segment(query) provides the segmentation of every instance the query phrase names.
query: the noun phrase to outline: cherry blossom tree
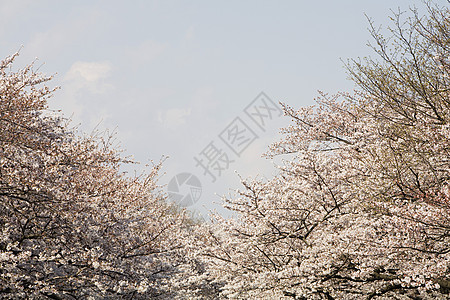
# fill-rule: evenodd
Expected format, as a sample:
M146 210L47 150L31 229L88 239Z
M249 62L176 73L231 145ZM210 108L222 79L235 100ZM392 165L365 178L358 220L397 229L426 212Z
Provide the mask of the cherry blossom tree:
M131 161L123 157L112 136L107 134L83 135L68 127L67 120L48 110L47 101L55 90L45 85L51 78L35 72L33 64L17 71L11 68L17 53L0 62L0 299L96 299L103 298L132 299L166 298L184 297L177 294L177 286L182 286L186 292L192 291L192 295L214 293L214 287L197 282L189 285L183 283L193 275L203 273L201 263L186 256L186 243L195 224L184 211L165 202L165 196L156 182L161 163L150 166L148 172L132 178L120 171L120 166Z
M375 42L373 48L379 59L352 60L347 64L350 75L359 88L353 93L341 93L333 97L321 92L316 105L296 110L283 103L285 114L292 119L292 125L283 130L284 138L272 146L266 156L285 156L278 175L269 180L250 179L242 181L244 188L234 197L224 199L226 207L238 215L228 220L216 215L213 224L200 229L198 254L206 258L211 276L225 284L221 291L223 297L246 299L448 299L450 292L450 94L450 9L427 2L428 14L422 17L415 8L408 14L395 12L389 38L385 38L370 20L371 32Z
M428 13L425 17L413 9L408 16L401 12L394 14L390 37L386 39L370 21L377 59L353 60L348 63L349 74L359 88L353 93L339 93L333 97L321 92L316 105L297 109L282 103L286 116L292 119L292 125L283 130L284 138L273 144L266 155L285 157L278 174L269 180L246 179L235 197L225 198L225 206L237 215L227 219L215 214L212 224L197 224L182 210L165 202L165 195L156 182L162 162L150 166L147 173L132 178L119 170L122 165L130 162L120 151L109 134L82 135L69 127L67 120L47 110L47 100L55 91L45 85L51 78L35 72L33 64L17 71L11 69L16 54L0 62L0 297L7 299L221 299L448 299L450 295L450 48L450 8L427 3Z

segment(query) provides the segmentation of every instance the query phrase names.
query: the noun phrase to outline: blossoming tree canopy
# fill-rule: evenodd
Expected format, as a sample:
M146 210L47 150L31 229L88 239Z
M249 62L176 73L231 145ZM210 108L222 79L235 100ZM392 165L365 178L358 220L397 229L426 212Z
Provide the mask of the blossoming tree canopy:
M279 167L280 174L269 180L245 180L236 198L225 198L227 208L239 214L238 218L226 220L217 216L214 230L204 230L211 238L202 254L211 260L211 272L225 281L223 293L229 297L248 298L345 299L448 299L450 291L450 217L449 213L450 145L450 12L448 7L439 7L428 2L428 16L421 16L415 9L408 14L394 14L390 38L386 38L371 24L374 47L378 59L353 60L348 63L349 74L359 87L354 93L341 93L332 97L322 92L315 106L294 109L283 103L285 114L292 119L292 125L284 129L284 138L272 146L267 156L286 155L285 163Z
M121 165L128 162L114 144L113 137L108 135L80 136L67 126L67 120L52 114L47 109L47 100L54 90L45 85L51 78L35 72L32 64L14 72L13 63L18 53L0 62L0 229L0 297L8 299L50 298L55 299L104 298L174 298L173 278L183 278L187 276L188 265L183 244L193 223L182 210L165 202L164 197L155 180L161 163L153 165L147 173L137 177L129 177L119 171Z

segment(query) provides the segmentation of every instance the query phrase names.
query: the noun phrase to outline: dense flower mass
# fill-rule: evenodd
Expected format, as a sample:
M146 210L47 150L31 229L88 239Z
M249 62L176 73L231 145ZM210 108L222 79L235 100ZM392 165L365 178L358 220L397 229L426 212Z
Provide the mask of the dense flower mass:
M183 210L165 202L165 196L155 182L161 163L151 166L149 172L137 177L130 177L120 171L121 165L128 162L116 147L110 135L81 136L69 128L65 119L52 114L45 108L53 90L44 85L50 78L34 72L33 64L15 72L11 67L17 53L0 63L0 298L11 299L361 299L449 299L450 293L450 9L428 3L428 16L422 17L414 9L409 19L402 14L395 15L391 38L385 38L372 26L372 34L379 60L349 61L349 74L359 88L353 93L341 93L333 97L321 92L316 105L297 109L283 104L285 115L292 119L292 125L283 130L284 138L270 147L266 157L283 156L278 175L268 180L247 179L235 197L225 198L225 205L235 216L227 219L215 214L211 223L195 223Z

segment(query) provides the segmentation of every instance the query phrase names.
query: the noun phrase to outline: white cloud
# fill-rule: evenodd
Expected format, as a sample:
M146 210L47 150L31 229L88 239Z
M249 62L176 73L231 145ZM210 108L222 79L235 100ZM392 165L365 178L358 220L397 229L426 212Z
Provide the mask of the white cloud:
M66 72L65 80L77 80L82 79L89 82L95 82L99 80L108 76L112 68L110 63L106 62L87 62L77 61L72 65L67 73Z
M182 125L186 124L186 117L190 115L191 113L191 108L183 109L173 108L175 109L169 109L165 111L158 111L158 121L164 125L166 127L171 129L175 129Z
M56 104L58 108L62 108L66 115L71 118L75 124L80 123L89 130L96 126L102 120L106 120L112 116L109 107L102 107L99 101L115 88L109 81L109 77L113 69L111 63L107 62L92 62L78 61L73 63L63 77L63 82L61 91L62 93L59 98L64 100Z
M64 81L66 82L70 89L76 91L82 89L88 89L91 93L102 94L109 90L111 90L113 86L103 80L111 74L112 69L112 65L108 62L90 62L76 61L70 68L64 77Z

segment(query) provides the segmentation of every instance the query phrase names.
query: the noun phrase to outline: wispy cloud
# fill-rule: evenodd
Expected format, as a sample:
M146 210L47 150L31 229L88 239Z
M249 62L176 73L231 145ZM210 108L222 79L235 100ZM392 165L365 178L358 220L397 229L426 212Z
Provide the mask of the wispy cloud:
M63 78L64 83L62 89L61 99L65 99L59 105L67 115L71 117L74 123L78 124L81 123L87 128L92 128L96 126L100 120L107 120L111 115L107 107L102 104L98 99L104 99L115 87L108 78L111 74L113 69L111 63L107 62L92 62L78 61L73 63Z
M164 125L166 127L170 129L174 129L178 128L186 123L186 117L190 115L191 113L191 109L189 108L172 108L174 109L170 109L163 111L159 111L158 114L158 121Z
M66 80L80 79L80 78L85 80L89 82L94 82L99 80L99 79L107 77L111 70L112 69L110 63L106 62L88 62L76 61L70 68L65 77Z
M105 82L102 82L103 79L107 78L110 74L112 70L112 65L108 62L88 62L78 61L73 64L65 75L64 80L66 83L71 85L71 87L76 89L87 88L92 92L97 93L103 93L107 90L113 86Z

